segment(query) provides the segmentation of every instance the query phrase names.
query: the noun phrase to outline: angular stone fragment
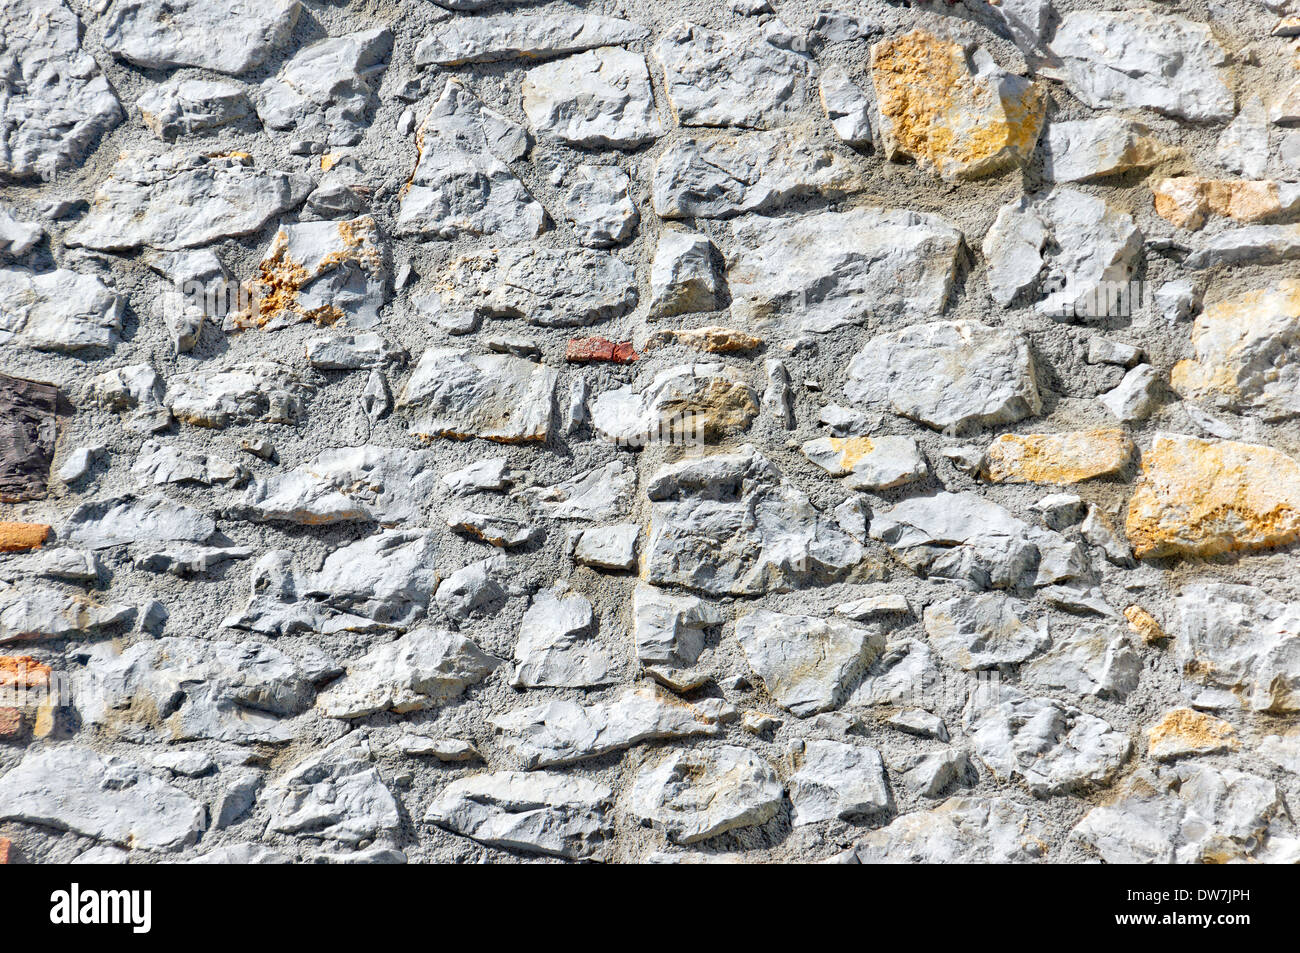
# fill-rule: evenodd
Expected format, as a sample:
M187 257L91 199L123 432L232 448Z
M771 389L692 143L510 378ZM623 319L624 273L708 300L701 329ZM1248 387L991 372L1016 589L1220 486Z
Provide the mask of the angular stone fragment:
M1271 265L1300 258L1300 225L1259 225L1228 229L1206 240L1188 256L1184 263L1187 268L1199 270L1216 266L1246 263L1257 265Z
M705 646L705 628L723 623L724 615L720 608L693 596L672 593L639 582L633 594L633 633L637 658L645 666L669 672L688 669L696 663Z
M59 533L62 542L92 549L101 549L139 542L205 542L215 532L216 526L212 517L200 511L174 502L164 496L156 494L142 497L127 496L83 503L71 513Z
M1235 770L1190 765L1152 770L1143 767L1128 779L1114 802L1091 810L1073 830L1070 836L1109 862L1115 864L1188 863L1230 863L1248 860L1261 844L1270 819L1284 807L1275 784L1263 778Z
M11 344L42 351L91 355L109 351L117 345L127 301L95 276L59 269L38 274L24 269L0 269L0 347Z
M820 100L833 129L838 137L850 145L857 147L869 145L872 139L870 120L871 103L867 96L851 79L842 66L830 65L823 70L819 85Z
M794 807L793 824L797 826L835 819L850 819L877 814L890 808L894 804L886 783L883 761L875 748L833 741L809 740L795 758L796 771L789 779L790 799Z
M464 315L475 323L485 318L517 318L541 327L583 327L628 313L638 303L634 268L607 252L588 250L562 250L530 245L490 249L455 259L437 276L435 310L447 316Z
M418 519L437 480L435 452L368 445L322 452L311 464L257 479L240 501L245 515L251 519L321 525L351 520L371 520L389 525Z
M439 583L439 573L436 566L439 550L433 530L385 530L332 551L325 559L320 569L304 583L303 592L333 609L396 625L409 624L422 618ZM424 493L430 485L422 471L409 475L384 473L396 486L406 486L414 494ZM365 482L363 474L355 483Z
M618 571L630 571L636 568L636 550L641 528L635 524L622 524L616 526L592 528L580 531L574 541L573 555L576 562L597 568Z
M645 349L649 350L675 343L707 352L720 354L752 351L762 346L764 339L736 328L711 325L693 329L664 329L655 332L647 339Z
M482 652L476 644L459 634L440 629L419 628L392 642L375 647L348 667L347 673L318 696L317 705L328 717L347 719L362 717L385 711L403 714L437 707L455 698L487 676L501 661Z
M614 667L612 659L595 636L596 622L590 602L580 595L561 596L561 592L544 590L536 596L522 620L515 648L515 671L512 683L518 688L559 687L593 687L608 683Z
M323 370L344 370L377 369L393 363L404 362L407 356L404 350L390 344L377 333L361 333L356 335L346 334L317 337L308 340L306 347L308 361L315 368Z
M683 140L666 148L655 165L652 187L653 208L662 218L727 218L741 213L768 211L804 197L842 198L865 185L857 170L838 154L820 147L804 135L782 130Z
M168 377L164 402L177 419L193 426L216 428L253 421L286 424L295 422L302 412L301 396L306 388L301 379L285 365L268 361L258 361L219 369L203 370Z
M754 595L830 582L849 576L863 557L862 545L840 529L793 486L782 483L777 469L751 446L741 446L736 452L691 458L657 473L646 491L652 501L649 534L643 557L643 579L654 585L680 586L714 595Z
M54 457L57 434L58 389L53 385L0 374L0 503L15 503L44 497L47 491L50 468Z
M276 216L300 204L310 189L309 177L253 169L249 157L236 154L207 156L180 149L159 155L128 151L98 186L90 212L65 235L65 245L107 251L127 251L142 246L171 250L198 247L223 238L255 232Z
M844 863L877 864L1028 863L1040 861L1047 850L1045 825L1035 812L1007 798L952 797L931 811L908 813L896 819L886 827L870 833L837 860Z
M631 814L663 832L674 843L689 844L705 840L738 828L763 824L775 816L783 801L783 788L771 766L749 750L733 746L665 750L645 763L634 779L628 796L627 809Z
M564 700L557 700L526 708L518 708L489 719L493 726L505 735L504 744L529 768L566 764L624 749L648 740L718 735L721 730L713 716L651 684L629 689L614 701L582 704Z
M240 743L283 743L293 736L287 717L300 713L312 703L312 686L292 659L266 643L249 641L239 643L189 638L168 638L137 643L123 652L108 644L96 646L85 673L93 690L79 693L76 706L81 719L111 736L179 741L204 739Z
M1140 422L1150 416L1158 399L1162 381L1160 373L1149 364L1139 364L1128 372L1117 386L1099 397L1098 402L1117 419L1125 423Z
M548 487L531 488L528 492L528 498L547 518L557 519L605 520L625 515L632 506L637 483L637 469L618 459Z
M522 84L523 108L533 132L539 136L550 136L570 145L588 148L633 148L654 140L663 132L655 107L649 73L643 56L618 47L608 46L533 68L526 74Z
M270 814L269 829L286 834L335 841L354 846L383 834L395 833L400 828L399 806L375 767L369 745L355 736L346 736L330 747L301 761L267 788L261 798Z
M24 256L39 244L45 237L46 233L44 227L36 222L17 220L11 211L0 206L0 256L18 258Z
M868 319L940 314L945 308L954 278L963 235L941 217L909 211L862 208L844 212L820 212L793 218L746 217L735 224L735 246L729 259L728 280L733 299L732 314L754 328L796 314L799 328L823 333L846 324L864 324Z
M1214 753L1237 749L1239 745L1234 727L1229 723L1206 713L1187 708L1177 708L1167 712L1148 731L1148 757L1161 761L1173 760L1186 755Z
M1199 556L1284 545L1300 537L1300 463L1268 447L1223 440L1207 440L1159 432L1143 457L1143 473L1130 500L1125 528L1136 557L1155 557L1182 554Z
M707 236L696 232L673 228L663 230L660 234L651 268L650 282L652 295L649 308L651 315L659 318L716 309L718 301L718 283L712 261L713 245Z
M646 38L649 31L644 27L619 18L564 13L549 15L521 15L505 14L477 17L459 17L445 23L423 39L414 51L417 66L452 66L517 58L536 59L578 52L598 47L614 46Z
M1062 62L1058 71L1071 91L1091 108L1151 108L1162 113L1195 121L1225 121L1233 117L1234 97L1220 68L1228 58L1207 25L1180 17L1137 10L1106 12L1079 10L1065 13L1050 46L1051 53Z
M817 69L810 57L776 45L756 32L728 34L680 21L666 30L655 49L655 56L664 71L665 90L675 117L682 126L735 126L766 128L795 121L811 101L811 83Z
M249 284L249 306L227 318L227 329L259 328L273 330L306 320L328 326L345 320L348 326L362 329L374 327L379 322L378 311L384 302L387 273L384 248L374 218L368 215L341 221L324 221L282 225L259 264L257 276Z
M182 791L154 777L133 761L99 754L85 747L67 744L31 750L16 767L0 777L0 817L67 831L137 850L177 850L195 843L206 825L204 806Z
M1300 711L1300 607L1274 598L1254 586L1208 582L1186 586L1174 600L1180 617L1174 640L1177 662L1188 677L1211 688L1229 690L1246 710L1279 713Z
M1136 446L1123 430L1093 430L1050 434L1004 434L995 439L986 452L985 475L993 483L1010 483L1072 484L1095 478L1119 475L1128 466L1136 452Z
M1059 183L1081 182L1150 167L1159 163L1171 154L1171 150L1154 137L1150 128L1139 122L1112 116L1104 116L1094 119L1053 122L1049 124L1043 146L1045 176L1049 181Z
M918 420L934 428L957 430L1015 422L1040 412L1041 406L1033 361L1026 338L1018 332L963 320L924 323L874 337L850 362L844 393L854 404L887 405L897 414Z
M375 91L392 50L393 36L388 29L373 29L319 40L297 51L275 76L263 82L254 96L258 114L264 125L270 129L291 131L300 138L328 146L355 145L361 140L378 100Z
M880 132L887 159L909 156L947 180L969 179L997 173L1028 160L1037 141L1044 117L1044 98L1034 83L1000 69L982 48L969 55L963 48L919 29L871 46L871 71L876 93Z
M183 136L227 126L241 120L253 111L243 86L236 82L175 77L151 89L134 103L145 125L160 139L169 142Z
M592 426L603 437L620 445L636 448L657 442L717 441L724 436L746 430L758 412L757 395L738 373L721 363L673 366L640 383L602 393L590 405Z
M153 441L146 441L131 469L132 474L143 483L161 485L171 483L191 482L209 485L218 482L228 482L241 480L247 477L247 470L219 457L185 450Z
M1249 180L1210 179L1196 176L1151 179L1150 184L1157 214L1179 227L1194 230L1201 228L1208 215L1224 216L1241 223L1256 223L1292 210L1300 204L1300 185L1263 179Z
M136 567L147 571L160 573L165 572L182 577L206 573L215 566L231 560L248 558L254 555L254 550L248 547L226 546L213 546L189 544L176 544L137 555L133 561Z
M101 630L113 628L131 621L137 613L133 606L114 603L101 603L78 592L70 592L50 587L25 584L16 587L0 584L0 644L24 641L63 638L78 638L100 634Z
M1099 718L1053 700L1025 695L1014 689L1004 689L996 705L972 697L965 721L977 756L999 780L1019 779L1038 797L1088 790L1109 783L1129 755L1131 747L1128 737Z
M1142 662L1124 629L1108 623L1075 623L1064 626L1057 626L1050 649L1021 668L1021 677L1025 684L1052 690L1069 692L1073 695L1123 699L1137 688L1142 668Z
M892 488L922 479L929 473L928 465L914 438L896 436L875 437L819 437L802 445L801 450L808 459L834 476L848 476L842 483L850 489L877 491Z
M1283 279L1273 286L1261 288L1206 305L1193 324L1192 341L1195 357L1179 361L1170 372L1170 386L1184 398L1198 400L1226 410L1259 413L1265 420L1279 420L1300 414L1300 280Z
M102 136L117 125L123 116L119 101L93 57L80 46L81 25L77 15L60 0L8 0L0 11L0 48L5 50L4 78L0 81L0 175L21 179L38 176L49 181L57 172L77 166Z
M454 78L448 80L439 99L430 109L415 135L419 158L402 198L397 220L397 233L447 239L480 235L498 235L507 241L535 238L542 230L546 213L506 164L522 157L528 148L528 134L520 125L488 108Z
M871 536L884 542L910 569L928 577L960 581L974 589L1011 588L1028 584L1041 586L1081 576L1086 570L1086 558L1079 546L1053 531L1027 524L999 505L974 493L944 493L914 497L875 514L870 527Z
M505 443L545 441L550 435L554 410L554 389L559 375L555 370L525 359L503 354L472 355L467 351L449 348L430 348L423 353L398 401L398 407L411 409L410 433L423 437L480 438Z
M884 635L877 629L858 626L838 618L822 619L810 616L788 615L762 609L740 616L736 622L735 635L751 667L780 706L803 718L837 707L856 678L885 649Z
M926 606L923 616L926 635L940 656L951 665L964 670L975 670L1023 662L1044 650L1050 643L1047 618L1043 615L1036 619L1029 604L996 592L962 596Z
M601 858L607 853L606 842L613 838L613 824L608 815L614 796L608 785L585 778L547 772L500 771L457 779L445 787L426 812L425 820L488 845L504 849L576 859Z
M107 50L136 65L154 69L178 66L195 66L231 74L244 73L262 64L290 35L301 9L298 0L117 0L104 23L104 45Z
M565 197L564 214L574 227L579 242L584 246L601 248L622 243L631 237L639 220L639 215L628 194L630 181L626 172L614 166L597 166L584 164L575 169L575 180Z

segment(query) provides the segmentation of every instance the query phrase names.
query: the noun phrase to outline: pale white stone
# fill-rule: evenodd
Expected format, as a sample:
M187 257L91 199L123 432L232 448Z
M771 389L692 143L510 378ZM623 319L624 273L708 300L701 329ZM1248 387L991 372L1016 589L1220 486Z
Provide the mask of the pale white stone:
M659 753L646 762L635 777L628 795L627 808L632 815L663 831L673 843L689 844L705 840L738 828L764 824L776 815L783 801L782 786L771 766L751 751L733 746L722 746L716 748L670 749Z
M649 73L643 56L618 47L609 46L532 68L525 76L522 86L524 111L535 134L555 138L570 145L588 148L614 147L632 148L654 140L663 132L655 107Z

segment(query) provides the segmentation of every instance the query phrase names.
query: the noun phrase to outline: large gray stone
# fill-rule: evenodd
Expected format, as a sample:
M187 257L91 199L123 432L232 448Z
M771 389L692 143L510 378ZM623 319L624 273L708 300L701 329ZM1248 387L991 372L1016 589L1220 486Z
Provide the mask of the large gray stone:
M555 138L567 144L587 148L613 147L633 148L652 141L663 133L655 107L649 73L642 55L612 45L532 68L523 79L523 107L534 133Z
M8 268L0 270L0 347L11 344L42 351L90 355L110 351L118 344L126 303L125 298L107 286L97 277L62 269L41 273Z
M105 49L135 65L153 69L180 66L194 66L232 74L244 73L262 64L289 37L301 10L298 0L116 0L103 23Z
M558 375L554 369L506 354L472 355L467 351L449 348L430 348L422 355L397 403L399 408L411 410L410 432L423 437L481 438L504 443L545 442L551 431L554 408L554 390Z
M771 766L751 751L733 745L714 748L672 749L661 752L649 759L635 776L628 794L627 809L634 816L663 831L671 841L681 844L696 843L736 829L765 823L773 818L783 803L783 788Z
M420 66L451 66L516 58L535 59L572 53L598 47L613 46L646 38L649 31L644 27L626 20L604 16L561 14L519 15L506 14L478 17L459 17L443 24L422 40L415 51L415 63Z

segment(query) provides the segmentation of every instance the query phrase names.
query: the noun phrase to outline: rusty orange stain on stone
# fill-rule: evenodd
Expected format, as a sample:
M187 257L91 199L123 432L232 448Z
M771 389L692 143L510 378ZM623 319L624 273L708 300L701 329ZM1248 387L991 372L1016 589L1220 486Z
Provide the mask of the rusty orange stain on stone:
M1049 434L1003 434L993 441L986 454L986 476L991 482L1069 484L1120 473L1131 461L1137 449L1124 430L1106 429Z

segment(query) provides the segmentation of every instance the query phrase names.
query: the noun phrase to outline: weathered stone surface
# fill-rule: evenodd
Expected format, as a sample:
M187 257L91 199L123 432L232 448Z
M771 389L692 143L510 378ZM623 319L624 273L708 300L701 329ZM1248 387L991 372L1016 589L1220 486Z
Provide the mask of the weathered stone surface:
M663 218L727 218L741 213L769 211L803 197L840 198L860 189L864 183L858 171L840 155L817 145L801 133L770 131L683 140L666 148L655 165L652 187L653 209Z
M1138 10L1103 12L1082 10L1065 13L1049 49L1062 63L1059 71L1071 91L1090 107L1146 108L1195 121L1225 121L1233 117L1234 100L1220 67L1226 63L1226 54L1206 25L1179 17ZM1115 69L1116 62L1125 64L1123 69Z
M746 217L735 224L735 246L729 259L728 280L733 299L732 314L754 328L781 319L790 312L798 313L798 327L822 333L843 325L904 316L937 315L943 312L951 290L962 241L961 233L941 217L907 211L864 208L846 212L821 212L795 218Z
M0 585L0 644L25 641L65 638L78 638L97 635L103 630L121 626L135 618L136 610L132 606L113 603L105 604L81 594L50 587L22 584L18 586Z
M1170 761L1186 755L1209 754L1238 749L1239 745L1235 730L1231 724L1214 716L1188 708L1178 708L1166 712L1148 731L1148 757L1161 761Z
M126 496L82 503L70 514L58 534L63 542L92 549L101 549L133 543L180 542L203 543L215 532L216 524L212 517L198 510L179 504L160 494L140 497Z
M840 529L797 488L781 482L778 470L750 445L731 453L694 457L658 472L646 488L651 504L650 526L643 558L643 579L654 585L680 586L713 595L754 595L834 581L848 577L864 556L861 544Z
M176 66L195 66L232 74L244 73L262 64L290 35L302 8L297 0L121 0L117 0L104 23L104 45L107 50L135 65L154 69Z
M637 481L636 469L621 460L617 459L551 486L530 488L527 492L528 497L544 516L554 519L606 520L626 515L633 504Z
M596 568L617 571L630 571L636 568L637 543L640 535L640 527L635 524L621 524L608 527L596 527L579 531L575 540L573 554L576 562Z
M1235 265L1245 263L1260 265L1276 264L1300 258L1300 225L1255 225L1225 230L1204 241L1185 259L1185 267L1192 269L1203 269L1223 265Z
M108 251L125 251L142 246L171 250L198 247L223 238L253 233L276 216L300 204L310 189L310 180L306 176L254 169L248 156L234 154L207 156L180 149L159 155L137 152L126 153L98 186L90 212L65 235L65 245Z
M428 492L437 482L435 452L368 445L322 452L311 464L254 481L240 502L247 518L317 525L353 520L371 520L388 525L415 520L424 509Z
M451 66L516 58L533 59L578 52L598 47L612 46L644 39L649 32L644 27L618 18L563 13L551 15L501 15L478 17L460 17L445 23L421 41L415 52L415 63L421 66Z
M1041 411L1035 368L1026 337L1016 332L964 320L920 324L872 338L850 363L843 393L851 403L888 407L896 413L919 421L937 429L959 430L1014 422Z
M19 258L26 255L44 239L46 234L44 227L36 222L17 220L10 210L0 206L0 256Z
M619 317L632 309L638 303L634 269L607 252L584 249L576 252L531 245L496 248L454 259L438 275L433 309L448 315L464 315L475 324L485 318L517 318L542 327L570 327L585 326Z
M1098 401L1113 416L1121 422L1129 424L1138 423L1150 416L1159 397L1163 381L1160 372L1148 364L1139 364L1128 372L1117 386L1099 397Z
M1023 805L1006 798L953 797L931 811L911 813L898 818L886 827L872 832L838 858L839 862L860 864L1028 863L1040 861L1046 852L1046 831L1041 819Z
M1300 313L1300 281L1285 278L1276 285L1232 296L1205 306L1193 324L1192 341L1195 357L1179 361L1170 372L1170 386L1182 396L1228 410L1259 413L1264 419L1277 420L1300 414Z
M501 354L471 355L466 351L449 348L430 348L423 353L398 402L398 408L411 410L410 432L423 437L480 438L505 443L545 441L551 432L554 409L554 389L559 375L555 370L522 358Z
M1000 589L1027 585L1042 586L1078 577L1086 570L1086 559L1077 543L1071 542L1055 532L1027 524L1002 507L973 493L941 493L910 498L874 515L870 528L871 536L884 542L902 562L914 571L927 577L959 581L974 589Z
M326 840L356 846L379 835L396 832L400 824L398 804L373 765L373 758L367 742L346 736L338 742L298 763L264 790L261 799L270 815L269 828L280 833Z
M738 373L720 363L673 366L640 383L602 393L590 405L592 426L603 437L618 444L636 448L651 443L696 440L713 443L725 436L745 431L758 412L757 395Z
M1123 472L1136 454L1136 446L1123 430L1093 430L1068 432L1057 434L1004 434L995 439L986 452L985 472L988 479L996 483L1072 484L1100 477L1114 476Z
M782 786L771 766L751 751L733 745L709 749L667 750L650 759L635 776L628 797L627 808L632 815L663 831L671 841L681 844L696 843L736 829L765 823L776 815L783 800Z
M632 236L640 217L628 194L630 183L627 173L614 166L581 165L576 169L572 184L565 197L564 216L572 223L580 243L589 247L606 247L622 243Z
M454 78L448 80L438 101L429 110L415 135L419 158L403 197L397 219L397 233L447 239L483 235L498 235L507 241L533 238L542 231L546 213L506 164L521 158L528 148L528 134L521 126L487 107Z
M1025 684L1052 690L1069 692L1078 697L1088 696L1123 699L1137 688L1143 664L1124 629L1109 623L1077 623L1057 627L1049 650L1021 668L1021 675Z
M249 283L249 306L227 318L228 329L257 328L272 330L308 320L324 326L344 321L350 328L372 328L379 322L378 312L385 300L385 249L374 218L368 215L341 221L308 222L281 226L258 266L257 276Z
M884 636L879 630L855 625L841 619L781 614L766 609L740 615L736 622L735 635L751 667L780 706L803 718L837 707L858 676L885 648Z
M403 714L437 707L457 697L487 676L500 663L462 635L441 629L419 628L394 641L376 647L348 667L347 673L319 696L316 703L323 713L334 718L357 718L385 711Z
M170 142L180 137L227 126L246 118L252 111L244 86L236 82L176 77L147 91L134 104L145 124L160 139Z
M1173 635L1177 661L1188 677L1211 688L1225 689L1234 694L1243 709L1277 713L1300 711L1300 608L1272 597L1256 586L1209 582L1200 582L1184 587L1175 600L1180 619Z
M1005 689L995 705L973 697L965 721L976 755L997 778L1020 780L1038 797L1102 787L1111 780L1128 757L1131 747L1128 737L1099 718L1052 700L1026 695L1014 689Z
M721 609L697 597L672 593L640 582L633 593L633 634L637 659L654 674L661 673L677 681L697 662L705 647L705 629L719 625L726 619Z
M562 595L562 591L545 590L537 594L522 620L515 648L515 669L513 684L518 688L561 687L594 687L612 682L615 668L612 658L596 636L596 621L590 602L580 595Z
M668 100L678 124L685 126L734 126L768 128L794 121L807 109L812 97L811 83L817 69L810 57L775 45L757 32L728 34L680 21L666 30L655 49L655 57L663 69Z
M0 270L0 347L9 344L45 351L91 355L111 350L118 344L126 300L97 277L62 269L41 273L7 268Z
M876 93L879 127L886 158L908 157L947 180L975 178L1000 172L1024 161L1032 154L1043 123L1044 97L1033 83L1000 69L986 51L979 49L970 55L961 47L919 29L871 46L871 71Z
M609 815L614 793L607 785L588 779L555 773L500 771L457 779L447 785L426 812L425 821L489 845L504 849L576 859L601 858L607 853L607 842L613 838L613 822Z
M1172 151L1154 136L1150 128L1142 123L1113 116L1103 116L1095 119L1053 122L1048 125L1043 143L1044 169L1047 180L1058 183L1082 182L1150 167L1164 160Z
M219 482L240 481L248 476L245 469L219 457L188 451L154 441L146 441L141 447L140 453L131 469L132 474L143 484L156 485L190 482L208 485Z
M373 29L317 41L301 49L284 65L276 76L263 82L254 96L258 114L264 125L271 129L292 131L296 136L328 146L357 144L361 139L377 101L375 90L392 50L393 36L388 29Z
M588 148L610 147L633 148L652 141L662 134L662 126L655 108L649 73L643 56L618 47L608 46L530 69L523 80L523 107L533 132L539 136L552 137L570 145Z
M982 669L1023 662L1043 651L1051 643L1046 616L1037 616L1029 604L996 592L974 595L963 595L927 606L923 615L926 635L940 656L951 665L964 670Z
M66 744L32 751L19 764L0 778L0 817L68 831L124 847L148 850L176 850L195 843L206 825L204 807L181 790L155 778L133 761L99 754L87 748Z
M852 489L877 491L892 488L923 479L928 473L928 466L915 439L910 437L882 436L878 437L820 437L802 445L801 450L808 459L834 476L847 476L843 484Z
M0 526L0 553L24 552L41 547L48 538L51 528L50 524L1 521Z
M789 791L794 810L793 822L795 826L836 819L850 819L877 814L892 807L893 801L887 786L883 763L878 751L873 748L833 741L809 740L795 757L796 772L789 778Z
M652 684L629 689L614 701L582 704L564 700L557 700L525 708L517 708L488 720L503 736L508 749L529 768L566 764L624 749L648 740L718 735L721 730L715 719L703 710L685 702Z
M1194 230L1201 228L1209 215L1223 216L1242 223L1260 222L1294 209L1300 202L1300 185L1263 179L1247 180L1212 179L1195 176L1178 176L1151 180L1150 185L1157 214L1179 227Z
M860 148L869 145L872 137L870 120L871 102L859 86L853 82L843 67L833 64L824 68L819 84L819 95L824 110L837 136L850 145Z
M1158 433L1143 458L1143 473L1130 500L1125 529L1136 556L1147 557L1183 554L1200 556L1283 545L1300 537L1300 463L1268 447L1223 440L1205 440L1169 433Z
M82 719L107 734L139 740L153 737L175 741L206 739L246 744L257 742L282 743L293 737L287 719L311 706L312 687L296 664L282 652L262 642L224 642L190 638L165 638L136 644L119 653L111 644L96 646L87 670L90 690L79 693L77 708Z
M660 318L695 312L714 310L718 304L718 281L712 261L713 245L707 236L696 232L674 228L666 228L660 234L651 268L650 281L651 289L650 314Z
M295 422L302 413L301 397L307 390L300 377L284 365L267 360L231 366L223 370L197 371L168 378L163 402L178 420L197 427L220 428L253 421L286 424Z
M53 385L0 374L0 503L14 503L45 497L50 469L54 457L57 434L58 389Z
M1276 786L1265 779L1236 770L1189 766L1152 770L1144 767L1129 778L1113 803L1090 810L1070 835L1109 863L1228 863L1248 860L1261 843L1270 818L1283 808Z
M104 134L116 126L124 117L119 101L93 57L81 47L81 25L77 15L60 0L11 0L0 12L0 48L4 49L3 79L0 83L0 176L52 179L57 172L78 165Z

